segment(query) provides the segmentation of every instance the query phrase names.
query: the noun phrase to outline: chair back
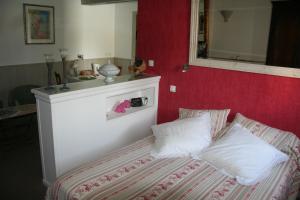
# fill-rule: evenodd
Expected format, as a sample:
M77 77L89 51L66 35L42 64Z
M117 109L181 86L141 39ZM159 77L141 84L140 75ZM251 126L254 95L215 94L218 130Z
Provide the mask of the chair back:
M8 105L11 106L21 105L28 104L34 104L35 102L35 98L33 93L31 93L31 89L37 88L41 86L35 85L23 85L15 88L9 93L8 101Z

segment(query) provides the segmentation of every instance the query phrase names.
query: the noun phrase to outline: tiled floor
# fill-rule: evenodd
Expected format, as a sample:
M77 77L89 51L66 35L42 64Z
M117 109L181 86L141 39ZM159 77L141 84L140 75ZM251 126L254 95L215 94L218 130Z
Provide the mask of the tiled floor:
M40 200L44 199L46 189L42 183L42 173L37 129L35 125L31 130L32 138L28 139L28 137L22 137L23 132L17 135L16 139L11 139L8 144L7 142L3 143L3 138L1 138L0 159L0 174L1 172L0 190L1 192L0 199L7 200ZM4 131L0 131L0 135L4 133ZM14 130L15 133L20 130Z

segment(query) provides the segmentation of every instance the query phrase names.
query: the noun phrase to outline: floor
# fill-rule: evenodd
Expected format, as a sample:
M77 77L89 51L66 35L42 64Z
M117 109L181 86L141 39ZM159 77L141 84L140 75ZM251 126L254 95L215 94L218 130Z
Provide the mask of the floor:
M42 185L42 173L38 137L38 133L36 123L36 116L32 116L34 123L29 128L22 123L13 120L1 121L0 126L0 133L1 135L0 140L1 144L0 153L0 167L1 179L0 183L1 193L1 199L10 200L43 200L47 189ZM23 122L25 119L16 119Z

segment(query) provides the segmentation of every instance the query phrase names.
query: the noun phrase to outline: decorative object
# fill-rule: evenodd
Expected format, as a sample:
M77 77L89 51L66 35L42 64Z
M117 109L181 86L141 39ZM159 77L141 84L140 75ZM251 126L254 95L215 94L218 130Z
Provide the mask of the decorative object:
M191 67L187 64L184 64L183 67L182 72L187 72L190 68Z
M116 66L118 67L120 71L117 75L117 76L121 76L122 74L122 66Z
M98 71L101 66L102 65L95 63L90 64L92 65L92 68L95 76L99 76L99 72Z
M110 83L114 81L114 78L113 77L119 74L120 70L118 67L113 64L108 63L110 64L105 64L101 66L98 70L98 71L101 75L105 76L105 80L103 80L107 83Z
M94 76L79 76L79 80L85 81L86 80L93 80L97 78Z
M54 62L53 55L51 54L44 54L46 62L48 77L48 83L46 88L44 89L46 90L50 90L54 89L52 82L52 73Z
M66 57L67 59L67 52L68 50L63 48L61 49L59 49L61 58L62 59L63 73L63 86L59 89L62 90L68 90L71 88L67 87L67 75L66 70L67 62Z
M146 62L143 60L139 58L136 58L134 63L133 65L128 67L128 71L135 74L136 75L142 74L147 68Z
M221 10L219 11L222 16L224 20L224 22L228 22L229 18L232 16L233 12L232 10Z
M68 61L68 75L70 75L72 77L78 76L77 68L77 64L78 60L76 59L74 60Z
M94 74L93 70L81 70L79 74L81 76L90 76L94 75Z
M55 42L54 10L54 6L47 6L28 4L23 4L24 26L25 40L25 44L54 44Z
M131 106L131 104L129 100L124 100L124 101L118 104L114 110L115 112L120 113L125 113L127 108L130 108Z
M138 98L133 98L130 100L131 106L132 107L139 107L147 105L148 101L148 97L136 97Z
M96 75L95 75L93 70L89 70L85 69L86 70L81 70L79 74L79 79L82 80L91 80L96 79Z

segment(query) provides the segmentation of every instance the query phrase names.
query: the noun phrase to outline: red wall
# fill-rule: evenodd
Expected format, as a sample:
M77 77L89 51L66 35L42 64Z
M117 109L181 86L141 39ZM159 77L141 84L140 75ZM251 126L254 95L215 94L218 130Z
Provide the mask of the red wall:
M155 59L155 67L147 71L151 73L160 74L162 77L160 84L158 122L164 122L176 119L178 116L178 107L193 108L231 108L230 120L233 118L235 113L239 112L247 116L278 128L295 132L300 137L300 79L288 78L250 73L201 67L193 67L186 73L181 72L182 65L188 62L189 44L190 4L190 0L139 0L138 13L138 36L137 55L146 60L151 59ZM177 86L177 93L169 93L169 87L172 83Z

